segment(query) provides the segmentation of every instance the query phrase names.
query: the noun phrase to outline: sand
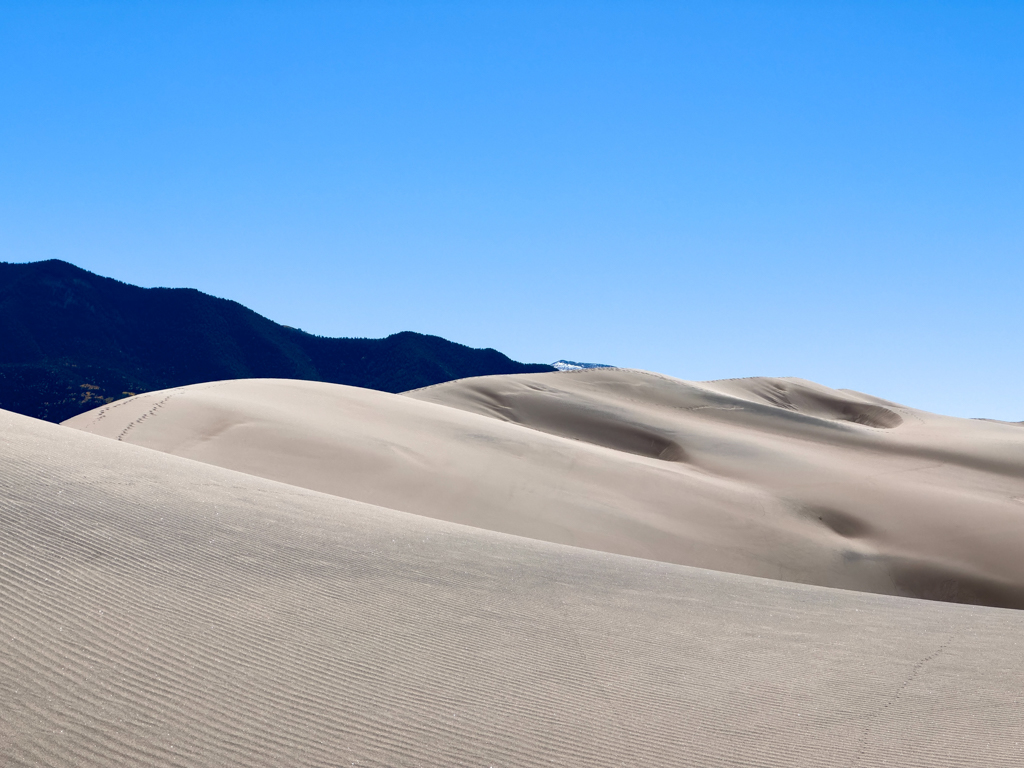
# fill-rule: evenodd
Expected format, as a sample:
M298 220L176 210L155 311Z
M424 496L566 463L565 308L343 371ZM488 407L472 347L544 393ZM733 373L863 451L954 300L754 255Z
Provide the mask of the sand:
M815 585L983 605L1024 608L1024 434L1018 425L943 417L854 392L833 390L802 380L761 378L712 382L688 382L639 371L597 370L466 379L400 395L312 382L272 380L218 382L138 396L74 418L65 424L102 436L253 475L401 511L550 542L664 562Z
M816 587L695 568L520 537L378 507L0 411L0 766L703 766L1018 766L1024 763L1024 612ZM573 440L423 399L477 402L477 381L379 401L342 396L348 413L396 402L377 419L379 436L351 459L396 453L399 461L444 467L445 456L400 453L397 437L436 427L436 446L446 446L447 430L476 429L479 472L503 454L485 447L502 438L508 455L540 446L576 446L569 458L613 471L615 449L586 442L582 426ZM767 471L799 463L828 467L828 447L848 441L852 455L883 453L899 468L911 460L900 438L884 453L868 428L835 424L835 440L812 451L819 417L792 415L788 432L772 427L774 415L740 384L740 396L693 387L694 394L734 409L693 418L693 436L720 427L723 443L701 449L674 430L688 462L662 462L700 488L745 487L702 466L717 455L723 465L749 429L766 446L791 446ZM284 394L332 399L327 389L269 382L232 384L150 399L129 434L159 423L195 395L231 394L220 428L194 434L202 409L178 411L181 444L213 445L240 432L256 457L266 436L294 440L314 458L323 446L298 426L289 433L277 419L299 410ZM976 462L954 465L963 493L983 493L958 477L1007 478L987 463L1001 433L965 427ZM503 406L529 421L532 382L527 377L517 405L517 383L502 382ZM615 396L608 403L647 414L650 398ZM263 421L232 421L247 412L245 391L267 410ZM535 380L585 393L586 376ZM642 454L627 454L622 466L660 467ZM321 437L336 418L321 407ZM943 432L945 422L926 420L920 429ZM605 389L593 378L596 415ZM640 422L622 438L635 448ZM401 428L398 413L424 420ZM948 450L936 435L932 453Z

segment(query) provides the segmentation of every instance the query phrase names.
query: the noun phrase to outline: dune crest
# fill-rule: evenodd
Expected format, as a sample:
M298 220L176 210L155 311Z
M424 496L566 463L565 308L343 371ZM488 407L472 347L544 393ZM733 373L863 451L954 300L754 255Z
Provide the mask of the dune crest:
M1017 543L1024 539L1024 516L1017 498L1024 497L1024 439L1016 428L1002 424L937 416L866 396L792 379L751 379L711 382L687 382L636 370L593 370L466 379L397 395L319 383L282 380L247 380L198 385L131 398L72 419L67 425L141 446L350 499L486 529L606 552L774 579L905 596L1024 608L1024 566Z

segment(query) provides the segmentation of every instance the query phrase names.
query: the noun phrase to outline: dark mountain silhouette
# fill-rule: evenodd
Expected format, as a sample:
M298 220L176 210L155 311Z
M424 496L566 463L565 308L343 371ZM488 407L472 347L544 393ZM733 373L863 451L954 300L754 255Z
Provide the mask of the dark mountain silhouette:
M96 275L60 260L23 264L0 263L0 408L55 422L131 394L208 381L253 377L291 378L331 382L397 392L470 376L555 370L551 366L519 363L492 349L474 349L433 336L404 332L381 339L326 338L274 323L238 303L210 296L194 289L141 288Z

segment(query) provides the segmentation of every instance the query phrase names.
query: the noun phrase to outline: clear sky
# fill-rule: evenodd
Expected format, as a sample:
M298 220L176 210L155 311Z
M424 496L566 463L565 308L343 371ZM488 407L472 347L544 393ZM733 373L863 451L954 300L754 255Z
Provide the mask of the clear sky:
M536 363L565 358L643 368L693 380L758 375L799 376L955 415L1024 420L1024 2L416 2L34 2L0 2L0 261L60 260L143 286L188 286L241 302L276 321L324 335L377 337L404 330L432 333Z

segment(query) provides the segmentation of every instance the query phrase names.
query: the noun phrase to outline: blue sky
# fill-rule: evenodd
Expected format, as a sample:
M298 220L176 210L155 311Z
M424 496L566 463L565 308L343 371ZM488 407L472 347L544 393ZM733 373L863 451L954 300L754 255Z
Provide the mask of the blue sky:
M564 2L0 3L0 261L60 259L142 286L188 286L240 301L272 319L324 335L375 337L410 329L544 363L563 357L650 369L687 379L764 375L799 376L955 415L1024 420L1024 2L729 2Z

